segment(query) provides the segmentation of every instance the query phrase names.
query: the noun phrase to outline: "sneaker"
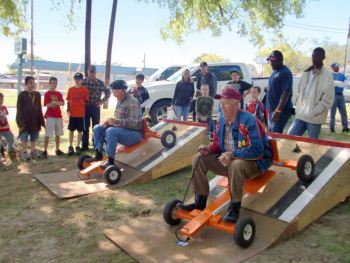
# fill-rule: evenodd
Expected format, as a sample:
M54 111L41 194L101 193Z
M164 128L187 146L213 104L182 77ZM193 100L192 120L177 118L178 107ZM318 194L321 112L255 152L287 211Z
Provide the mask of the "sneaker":
M87 146L83 146L81 149L81 151L89 151L89 147Z
M333 133L335 133L335 129L334 128L330 128L330 132Z
M345 128L341 131L347 133L350 131L350 129L349 128Z
M103 162L100 166L100 168L104 170L109 166L110 166L109 162L107 161Z
M80 146L76 146L75 151L76 149L76 155L81 155L82 149L81 150Z
M59 149L55 150L56 157L57 156L59 156L64 155L64 151L63 153L60 149Z
M68 155L70 156L74 155L74 150L72 146L69 146L68 151Z
M38 159L41 158L41 157L40 153L36 150L30 152L30 156L34 159Z
M43 151L42 156L42 158L46 159L48 156L47 151Z
M29 156L28 152L24 151L23 153L22 151L21 158L23 161L29 161L30 160L30 156Z

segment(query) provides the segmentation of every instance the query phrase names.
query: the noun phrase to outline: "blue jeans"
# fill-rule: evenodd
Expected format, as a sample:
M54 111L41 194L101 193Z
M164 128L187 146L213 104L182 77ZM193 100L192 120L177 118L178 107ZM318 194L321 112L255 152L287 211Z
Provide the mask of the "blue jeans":
M138 143L142 140L143 136L142 132L120 127L112 127L106 128L102 125L96 125L93 130L94 142L94 146L99 152L103 152L103 145L106 141L106 149L108 157L115 158L117 143L122 144L122 145L131 146Z
M282 134L285 127L289 119L292 114L291 109L285 109L281 112L281 116L280 118L277 122L273 122L272 119L273 112L269 112L268 117L268 131L271 132L280 133Z
M20 132L18 136L18 137L21 141L28 142L28 138L30 137L30 141L33 142L37 140L38 140L39 136L39 131L35 131L37 132Z
M190 106L192 104L188 103L190 104L180 106L176 106L174 105L175 116L176 115L178 121L181 121L181 116L183 116L183 121L187 121L188 119L189 112Z
M333 129L334 129L335 125L335 118L337 107L341 116L341 121L343 129L344 129L348 128L347 113L345 104L344 95L342 94L340 95L335 95L335 99L333 104L330 110L330 128Z
M12 132L11 131L8 131L4 132L0 132L0 140L2 136L3 137L4 137L7 142L8 151L10 151L8 152L14 151L14 136Z
M85 126L83 131L82 140L82 147L84 148L88 148L89 142L89 134L90 124L92 121L92 127L100 123L100 107L95 105L91 105L91 104L85 106L85 117L84 115Z
M308 123L299 119L295 118L291 126L288 131L288 135L291 135L302 136L307 129L309 139L310 138L319 138L320 133L321 129L321 124L314 124Z

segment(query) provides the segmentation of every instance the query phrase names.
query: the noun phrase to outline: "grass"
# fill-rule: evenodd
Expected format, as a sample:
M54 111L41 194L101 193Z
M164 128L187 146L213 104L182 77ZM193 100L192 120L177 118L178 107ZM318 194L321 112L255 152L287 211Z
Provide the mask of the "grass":
M0 89L0 91L4 96L4 105L8 107L16 107L17 99L17 90L15 89Z

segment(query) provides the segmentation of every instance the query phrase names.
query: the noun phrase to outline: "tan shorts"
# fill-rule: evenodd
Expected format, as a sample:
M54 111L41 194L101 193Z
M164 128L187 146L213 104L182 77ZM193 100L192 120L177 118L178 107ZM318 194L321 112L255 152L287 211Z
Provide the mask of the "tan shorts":
M51 118L47 117L46 120L45 137L53 137L54 135L57 136L61 136L64 134L63 131L63 123L62 118Z

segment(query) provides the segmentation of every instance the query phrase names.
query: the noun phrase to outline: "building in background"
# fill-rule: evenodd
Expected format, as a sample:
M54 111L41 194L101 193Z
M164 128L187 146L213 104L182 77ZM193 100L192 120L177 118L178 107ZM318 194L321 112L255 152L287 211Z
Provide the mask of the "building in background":
M84 72L85 70L84 65L76 63L60 62L41 60L35 60L34 62L35 78L40 81L37 81L37 89L46 89L48 85L48 80L51 75L57 78L59 83L59 89L64 89L73 85L73 77L75 72ZM141 73L148 77L158 70L157 68L141 68L131 67L115 66L111 66L111 82L116 79L130 80L135 78L135 74ZM16 78L16 74L7 74L0 78L0 88L16 88L17 79ZM97 72L97 77L102 80L104 80L105 65L95 65ZM30 75L30 60L25 62L23 69L23 76ZM9 68L13 71L17 71L17 64L12 64Z

